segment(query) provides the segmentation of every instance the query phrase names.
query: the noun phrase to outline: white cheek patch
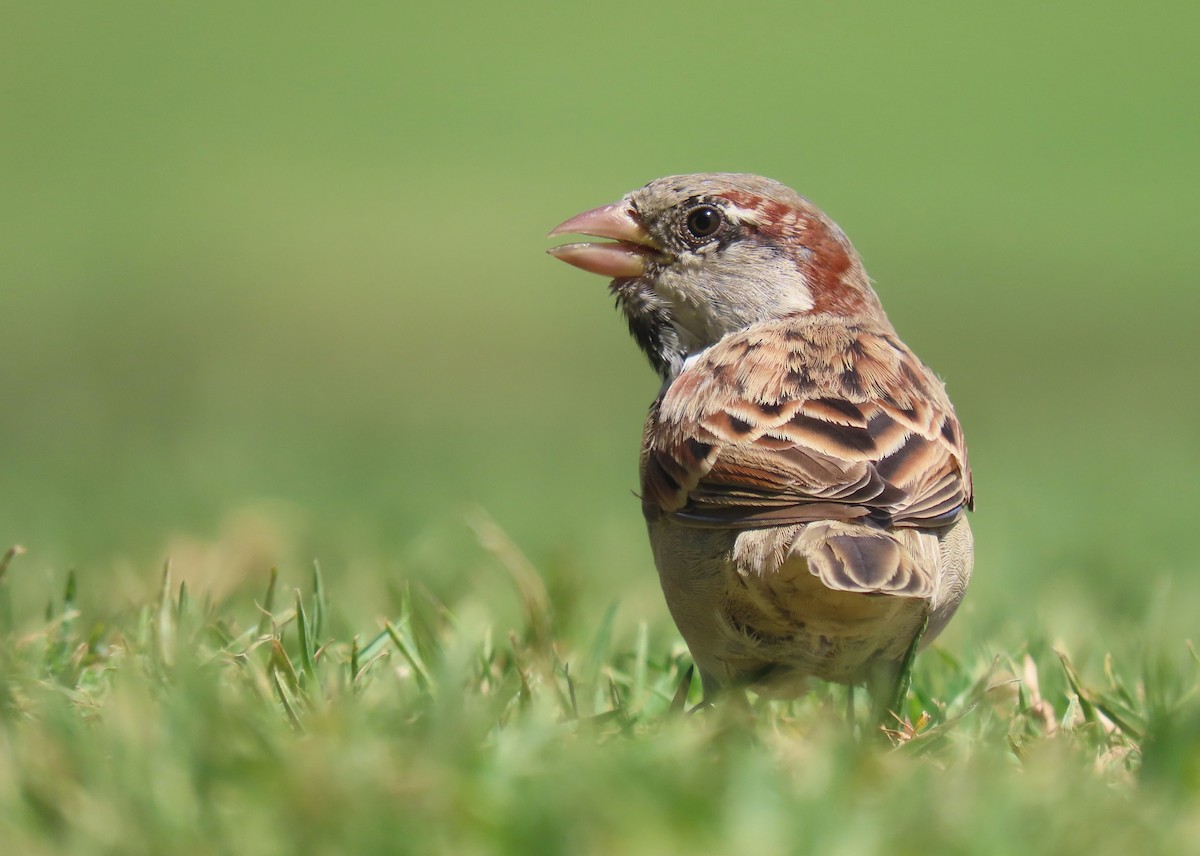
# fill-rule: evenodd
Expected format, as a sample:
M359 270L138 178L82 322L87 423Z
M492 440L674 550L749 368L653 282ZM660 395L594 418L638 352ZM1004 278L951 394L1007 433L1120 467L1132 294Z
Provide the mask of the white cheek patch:
M750 244L729 248L719 269L713 271L724 292L737 297L732 302L742 317L752 322L813 309L814 302L810 284L793 258L768 251Z
M792 314L798 312L807 312L815 306L811 291L804 276L797 270L794 277L798 280L797 287L781 299L780 303L786 310L784 314Z
M729 333L757 323L811 310L814 304L811 288L795 259L754 242L736 242L721 249L714 243L711 252L685 253L673 264L661 271L655 282L655 291L668 308L681 345L687 354L695 354Z

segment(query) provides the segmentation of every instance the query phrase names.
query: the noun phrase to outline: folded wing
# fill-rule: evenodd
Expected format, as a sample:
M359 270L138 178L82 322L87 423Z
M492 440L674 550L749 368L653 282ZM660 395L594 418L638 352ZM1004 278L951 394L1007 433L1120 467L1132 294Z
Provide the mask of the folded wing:
M688 364L650 411L642 468L643 500L647 515L668 514L684 525L729 528L756 528L825 521L857 522L879 528L939 528L953 524L972 503L971 477L961 429L941 383L890 331L823 325L810 319L784 319L730 335Z

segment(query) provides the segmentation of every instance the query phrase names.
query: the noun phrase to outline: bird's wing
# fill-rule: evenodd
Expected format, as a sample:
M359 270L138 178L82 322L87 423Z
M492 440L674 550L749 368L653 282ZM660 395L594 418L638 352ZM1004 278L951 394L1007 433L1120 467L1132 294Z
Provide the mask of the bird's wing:
M726 337L686 365L653 407L647 422L642 462L643 505L648 516L667 514L687 526L747 529L825 521L859 522L883 529L895 527L937 528L953 524L972 503L971 478L963 434L941 383L891 331L786 319L757 325Z

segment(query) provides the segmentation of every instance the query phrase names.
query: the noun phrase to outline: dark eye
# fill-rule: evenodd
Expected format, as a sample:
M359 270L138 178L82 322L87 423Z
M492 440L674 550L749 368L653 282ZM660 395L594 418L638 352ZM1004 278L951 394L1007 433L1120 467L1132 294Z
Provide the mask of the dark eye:
M698 238L705 238L710 237L718 231L722 224L723 220L721 212L715 207L708 205L704 205L695 208L688 213L686 220L686 227L691 236Z

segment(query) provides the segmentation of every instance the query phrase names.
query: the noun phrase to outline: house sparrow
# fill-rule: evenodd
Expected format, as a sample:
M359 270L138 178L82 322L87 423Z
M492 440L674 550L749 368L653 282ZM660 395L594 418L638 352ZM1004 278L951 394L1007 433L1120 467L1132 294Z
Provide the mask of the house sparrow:
M972 483L962 431L941 382L900 340L881 307L855 250L839 227L807 200L779 182L748 174L700 174L661 178L613 203L578 215L555 227L550 236L572 233L616 240L566 244L547 251L568 264L613 278L610 288L633 336L664 383L646 419L640 462L642 506L666 602L701 672L706 701L726 688L745 686L770 697L800 695L808 677L854 685L865 682L893 710L916 649L938 635L958 607L971 574L974 545L964 510L972 508Z

